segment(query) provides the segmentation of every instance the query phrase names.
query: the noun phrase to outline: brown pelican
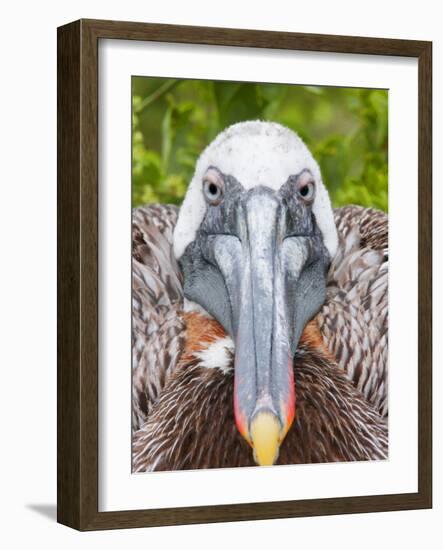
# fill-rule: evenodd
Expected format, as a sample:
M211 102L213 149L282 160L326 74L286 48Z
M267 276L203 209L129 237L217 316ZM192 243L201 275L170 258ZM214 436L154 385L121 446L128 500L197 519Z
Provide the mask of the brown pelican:
M181 208L155 205L133 210L133 471L142 471L382 459L387 457L387 280L387 216L380 211L354 206L333 210L318 165L301 139L289 129L274 123L255 121L236 124L220 134L201 155Z

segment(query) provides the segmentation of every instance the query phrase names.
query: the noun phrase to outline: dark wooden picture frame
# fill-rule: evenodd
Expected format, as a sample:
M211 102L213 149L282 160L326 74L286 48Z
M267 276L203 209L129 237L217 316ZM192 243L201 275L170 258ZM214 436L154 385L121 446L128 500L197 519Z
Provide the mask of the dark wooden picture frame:
M80 530L123 528L338 514L428 508L432 507L432 405L431 336L432 296L431 281L432 253L432 42L307 34L90 20L80 20L58 28L58 361L58 522ZM98 183L98 44L100 39L117 39L310 51L411 57L418 58L419 75L418 170L419 259L418 442L418 492L413 493L224 505L108 512L98 512Z

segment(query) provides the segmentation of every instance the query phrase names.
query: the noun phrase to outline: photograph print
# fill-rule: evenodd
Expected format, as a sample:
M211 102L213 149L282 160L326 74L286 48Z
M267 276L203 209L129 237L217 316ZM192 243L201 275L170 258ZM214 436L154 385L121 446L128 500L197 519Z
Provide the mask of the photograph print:
M142 472L382 460L388 459L388 90L142 77L133 76L132 89L132 471Z

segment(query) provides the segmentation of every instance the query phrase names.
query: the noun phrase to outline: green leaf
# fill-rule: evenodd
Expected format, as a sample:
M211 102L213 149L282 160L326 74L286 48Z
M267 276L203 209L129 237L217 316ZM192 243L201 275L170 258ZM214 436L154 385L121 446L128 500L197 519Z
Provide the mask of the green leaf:
M329 189L334 205L356 203L388 210L388 90L381 90L290 85L132 77L132 93L133 199L134 205L152 201L170 202L180 204L193 173L198 156L216 135L227 126L240 121L254 119L270 120L284 124L299 134L320 164L323 180Z

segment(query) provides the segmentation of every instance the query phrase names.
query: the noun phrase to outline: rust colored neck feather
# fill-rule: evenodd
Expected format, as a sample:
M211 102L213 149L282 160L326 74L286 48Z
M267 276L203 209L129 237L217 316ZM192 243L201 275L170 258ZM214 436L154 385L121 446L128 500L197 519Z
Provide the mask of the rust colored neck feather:
M182 312L181 316L186 325L185 345L180 362L183 364L194 359L195 353L205 350L213 343L218 340L225 338L227 334L221 325L215 319L207 317L197 312Z
M185 322L186 328L185 347L181 359L182 364L195 358L195 353L205 350L213 343L220 339L227 337L227 333L219 323L215 319L207 317L197 312L182 312L181 316ZM315 317L305 327L300 339L299 345L303 345L317 352L330 360L334 360L323 340Z
M302 333L300 338L299 345L303 345L318 353L322 355L329 360L336 361L327 347L320 332L316 318L314 318L306 325Z

